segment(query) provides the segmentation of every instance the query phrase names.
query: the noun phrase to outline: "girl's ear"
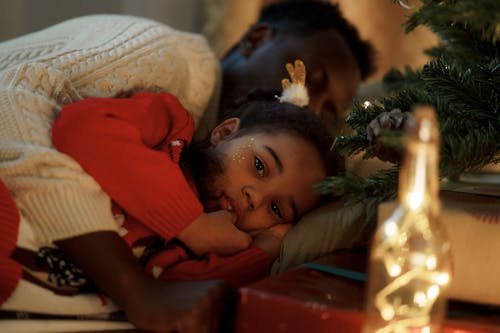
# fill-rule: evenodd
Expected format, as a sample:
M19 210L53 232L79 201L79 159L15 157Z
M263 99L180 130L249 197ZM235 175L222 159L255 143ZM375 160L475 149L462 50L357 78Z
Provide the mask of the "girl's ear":
M213 146L215 146L220 142L224 140L231 135L237 132L240 128L240 119L235 117L231 118L228 118L215 127L211 132L210 141Z

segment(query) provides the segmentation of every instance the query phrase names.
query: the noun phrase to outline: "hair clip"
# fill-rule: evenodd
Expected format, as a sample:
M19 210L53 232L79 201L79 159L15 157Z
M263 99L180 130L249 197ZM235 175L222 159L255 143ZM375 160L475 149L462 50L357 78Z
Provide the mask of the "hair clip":
M288 63L286 64L286 68L289 75L291 79L291 82L288 78L284 78L281 83L283 90L281 96L277 98L282 102L286 102L294 104L302 107L309 105L309 97L307 89L305 85L306 77L306 71L305 64L300 60L295 60L294 64Z

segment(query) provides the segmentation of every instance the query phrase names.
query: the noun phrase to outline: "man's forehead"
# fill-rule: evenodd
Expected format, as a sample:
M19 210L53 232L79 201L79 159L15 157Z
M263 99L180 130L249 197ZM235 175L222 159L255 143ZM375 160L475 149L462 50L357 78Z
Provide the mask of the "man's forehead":
M347 58L353 57L353 54L349 46L343 37L334 29L324 29L311 34L305 37L304 42L308 46L310 54L315 55L327 56L324 60L337 62L337 63Z
M300 51L302 59L306 63L306 68L310 71L318 68L329 71L340 72L347 75L351 75L356 77L360 75L360 69L353 53L348 44L336 30L332 29L324 29L305 37L302 41L297 41L297 44L301 43L303 46ZM324 74L332 74L328 72Z

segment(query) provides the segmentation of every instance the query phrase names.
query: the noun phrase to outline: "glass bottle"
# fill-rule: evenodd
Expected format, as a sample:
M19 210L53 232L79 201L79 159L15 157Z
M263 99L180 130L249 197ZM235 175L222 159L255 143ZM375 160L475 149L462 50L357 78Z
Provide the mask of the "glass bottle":
M446 299L444 292L451 277L451 266L450 245L443 227L439 220L440 209L439 190L439 132L434 110L429 107L419 107L413 113L413 119L405 131L405 153L403 163L400 168L397 206L390 217L380 222L374 236L371 246L368 277L365 318L363 333L404 333L408 332L431 333L442 331L442 322L446 313Z

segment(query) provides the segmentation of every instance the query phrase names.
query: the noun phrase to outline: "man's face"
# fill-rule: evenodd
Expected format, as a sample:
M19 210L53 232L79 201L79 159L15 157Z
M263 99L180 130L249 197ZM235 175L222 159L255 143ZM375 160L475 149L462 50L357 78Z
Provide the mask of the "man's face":
M324 178L326 174L318 152L311 144L302 139L286 134L253 133L241 136L231 136L218 141L213 149L213 153L218 156L222 171L203 184L204 190L208 195L204 204L207 210L212 211L222 209L233 211L237 216L236 226L242 230L253 233L263 230L277 224L293 222L318 203L319 197L313 190L313 185Z
M223 60L224 73L223 92L223 99L241 97L256 89L281 91L281 79L289 76L284 65L299 58L305 63L307 72L307 85L310 96L310 108L322 117L334 131L338 132L342 126L346 108L354 97L361 81L359 68L348 46L341 36L334 29L328 29L305 36L295 36L291 34L278 34L261 42L256 48L245 57L240 59L237 66L226 67Z

